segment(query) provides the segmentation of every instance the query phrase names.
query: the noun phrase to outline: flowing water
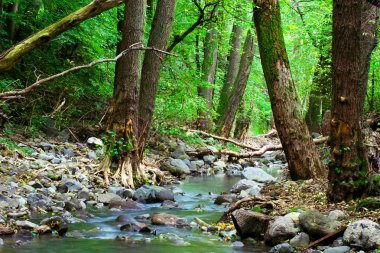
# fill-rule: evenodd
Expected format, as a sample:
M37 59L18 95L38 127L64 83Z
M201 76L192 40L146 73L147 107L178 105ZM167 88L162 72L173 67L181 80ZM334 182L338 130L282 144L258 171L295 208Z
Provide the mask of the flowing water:
M164 226L155 226L149 225L149 227L156 231L157 235L119 231L120 224L115 221L116 217L122 214L127 214L133 217L142 214L164 212L174 214L180 217L185 218L190 222L195 216L209 223L215 222L221 215L225 208L213 204L216 194L230 189L233 184L237 182L240 178L225 177L223 174L218 176L191 177L184 181L184 183L178 186L185 193L182 195L176 195L176 200L183 209L177 210L172 210L162 209L159 204L147 204L140 210L117 212L110 211L105 208L101 209L93 210L94 217L86 220L86 223L82 223L70 224L68 236L64 237L59 237L45 236L42 238L36 238L21 245L16 245L13 238L4 239L5 244L0 247L0 253L86 253L101 252L110 253L133 252L139 253L146 252L168 253L177 252L185 253L222 252L268 252L267 248L261 245L245 246L241 248L233 248L229 242L225 242L216 235L208 235L203 233L198 229L194 229L190 230ZM115 240L118 235L129 236L134 239L128 242Z

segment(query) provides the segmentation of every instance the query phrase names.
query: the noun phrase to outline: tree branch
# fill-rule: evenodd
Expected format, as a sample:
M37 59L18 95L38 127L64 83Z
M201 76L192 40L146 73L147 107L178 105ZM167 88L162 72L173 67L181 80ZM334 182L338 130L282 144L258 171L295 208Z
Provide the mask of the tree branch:
M142 43L134 43L130 47L123 51L114 58L108 58L94 61L88 64L74 67L59 73L37 81L29 86L21 90L15 91L9 91L0 93L0 100L10 99L15 98L20 98L20 95L27 93L36 88L42 84L55 79L66 75L74 71L86 68L90 68L98 64L110 62L115 62L126 54L130 51L141 50L151 50L159 53L168 55L173 56L177 56L177 55L161 50L151 47L145 47L140 44Z
M125 0L95 0L86 6L70 14L64 18L57 22L38 32L17 44L6 50L0 54L0 73L11 69L17 61L29 52L38 47L49 42L54 38L66 31L76 26L82 22L88 19L98 15L103 12L113 8L123 3Z

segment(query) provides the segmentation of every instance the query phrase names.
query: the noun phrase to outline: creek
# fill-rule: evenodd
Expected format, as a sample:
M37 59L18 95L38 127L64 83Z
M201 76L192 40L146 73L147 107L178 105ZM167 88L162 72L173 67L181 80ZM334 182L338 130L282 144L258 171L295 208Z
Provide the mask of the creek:
M144 214L150 214L162 212L174 214L191 222L195 216L211 224L216 221L227 208L213 204L216 194L223 192L228 192L232 185L238 181L241 177L228 177L222 174L213 176L188 177L182 184L175 186L184 192L174 197L182 209L164 209L158 204L144 204L140 210L114 211L104 208L89 210L95 216L87 219L85 223L69 224L69 233L64 237L44 236L40 238L36 237L29 241L16 245L14 238L4 238L5 245L0 246L0 252L9 253L80 253L106 252L110 253L133 252L153 252L162 253L179 252L183 253L208 252L269 252L268 248L259 244L241 247L233 247L231 242L226 242L217 236L203 233L198 228L184 229L166 226L156 226L148 224L151 229L156 231L156 235L120 231L120 223L115 221L118 216L124 214L134 217ZM114 239L119 235L131 237L129 241L119 241ZM150 222L146 219L145 224Z

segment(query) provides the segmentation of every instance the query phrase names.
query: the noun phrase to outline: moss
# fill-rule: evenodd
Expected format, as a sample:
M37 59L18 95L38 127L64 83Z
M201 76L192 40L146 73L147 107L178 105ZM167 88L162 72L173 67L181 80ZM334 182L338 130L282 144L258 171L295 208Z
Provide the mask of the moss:
M355 209L356 211L369 210L375 210L380 208L380 198L377 198L370 197L363 199L358 202Z

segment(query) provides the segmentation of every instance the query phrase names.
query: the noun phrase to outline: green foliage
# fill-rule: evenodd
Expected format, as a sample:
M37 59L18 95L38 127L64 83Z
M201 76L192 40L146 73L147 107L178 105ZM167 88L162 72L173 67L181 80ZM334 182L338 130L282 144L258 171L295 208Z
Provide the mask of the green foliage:
M105 147L105 154L109 155L111 157L115 157L124 153L131 151L133 147L133 143L131 139L127 139L127 140L123 137L118 136L115 132L111 131L107 131L107 132L102 138Z
M261 208L257 206L253 206L251 209L251 211L260 213L264 213L263 212L262 208Z

